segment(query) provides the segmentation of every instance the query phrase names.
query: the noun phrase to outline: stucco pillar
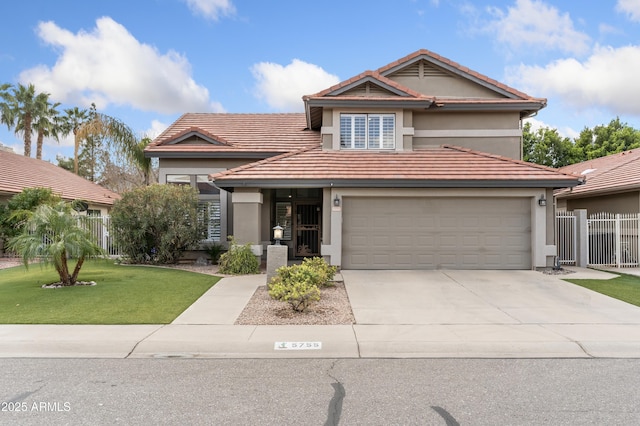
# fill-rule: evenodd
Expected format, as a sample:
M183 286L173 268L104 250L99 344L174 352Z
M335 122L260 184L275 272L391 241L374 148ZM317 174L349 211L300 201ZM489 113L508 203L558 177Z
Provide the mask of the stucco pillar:
M263 252L263 248L261 243L261 209L263 202L263 195L258 188L244 188L236 190L232 195L233 215L233 235L238 244L252 244L252 249L256 256L262 256Z
M576 219L576 266L581 267L588 267L588 256L589 244L587 220L587 209L576 209L574 212Z
M267 272L267 284L271 283L271 279L277 275L277 269L284 266L287 266L288 260L288 247L285 245L276 245L267 245L267 260L266 264Z

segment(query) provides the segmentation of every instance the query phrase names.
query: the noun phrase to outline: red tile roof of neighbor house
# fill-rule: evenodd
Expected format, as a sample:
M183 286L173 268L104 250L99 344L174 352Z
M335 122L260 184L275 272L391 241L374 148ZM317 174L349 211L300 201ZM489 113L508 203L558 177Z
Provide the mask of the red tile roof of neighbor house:
M182 116L153 141L146 149L150 155L176 153L272 153L287 152L311 145L319 144L320 139L320 132L307 130L305 113L276 114L237 114L215 113L187 113ZM219 143L187 144L175 143L182 137L190 132L198 133Z
M460 186L481 186L490 182L499 182L503 187L564 186L577 185L580 178L576 175L558 172L556 169L454 146L444 146L404 152L380 152L360 150L345 150L339 151L323 150L319 146L281 155L211 175L217 185L230 187L252 181L258 181L262 184L286 180L292 180L299 184L309 181L331 181L337 184L341 181L384 181L388 184L413 182L417 186L438 186L447 181Z
M584 196L594 194L620 192L630 190L640 190L640 149L636 149L627 151L574 164L558 169L564 172L578 174L582 174L586 179L586 184L570 189L564 189L556 192L556 196L560 198L567 198Z
M19 193L25 188L41 187L49 188L65 200L84 200L90 203L105 206L111 206L120 196L116 193L111 191L48 162L5 151L0 150L0 194L13 195Z

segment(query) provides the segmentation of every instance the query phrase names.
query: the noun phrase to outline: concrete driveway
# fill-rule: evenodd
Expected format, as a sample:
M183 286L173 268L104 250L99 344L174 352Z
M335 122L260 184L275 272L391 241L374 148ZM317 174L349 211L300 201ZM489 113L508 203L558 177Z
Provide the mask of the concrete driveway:
M561 278L580 278L585 276L577 274L554 276L535 271L366 271L346 270L342 273L357 324L415 325L426 324L432 325L465 324L471 325L494 324L640 324L640 308L563 281ZM594 277L611 278L616 276L596 271L587 271Z
M561 280L561 276L550 276L534 271L362 271L344 270L342 274L356 321L354 329L360 355L364 357L589 357L640 357L640 308L591 291ZM579 273L571 274L571 278L612 278L617 275L581 269Z

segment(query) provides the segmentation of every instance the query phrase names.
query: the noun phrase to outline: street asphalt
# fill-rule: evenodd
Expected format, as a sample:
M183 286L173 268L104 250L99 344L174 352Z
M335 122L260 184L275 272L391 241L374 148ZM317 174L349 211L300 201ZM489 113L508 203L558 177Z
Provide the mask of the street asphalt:
M172 323L164 325L0 325L0 357L7 358L351 358L640 358L640 308L563 281L564 275L548 275L535 271L348 271L341 272L357 323L352 325L304 326L273 326L233 325L236 319L258 286L265 284L265 275L223 278ZM617 276L612 273L579 268L567 268L575 272L567 277L609 279Z

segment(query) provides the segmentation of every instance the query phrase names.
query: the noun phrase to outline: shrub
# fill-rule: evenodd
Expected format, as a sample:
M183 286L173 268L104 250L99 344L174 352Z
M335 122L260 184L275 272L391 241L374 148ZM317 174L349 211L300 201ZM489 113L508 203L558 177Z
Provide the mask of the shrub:
M202 236L201 226L198 220L197 212L198 200L196 190L188 186L166 185L157 184L132 190L124 194L121 199L116 201L111 212L112 223L116 231L114 238L121 247L128 260L133 263L176 263L184 251L197 247Z
M300 312L305 311L312 302L320 300L320 290L318 284L320 280L320 275L313 267L306 265L293 265L289 267L285 266L277 269L278 276L274 277L269 285L269 294L272 298L289 303L294 310Z
M330 286L337 270L335 266L328 265L325 260L319 257L304 259L301 265L284 266L278 269L276 275L269 284L269 293L272 298L283 301L288 302L295 311L303 312L312 302L320 300L320 287Z
M334 286L333 280L337 271L337 267L329 265L323 258L319 257L315 257L311 258L305 258L301 264L306 265L314 269L318 273L319 277L319 286L323 287Z
M228 251L220 255L219 262L219 272L223 274L241 275L242 274L258 274L260 265L257 258L253 253L251 249L251 244L239 245L235 242L234 236L229 236L230 246Z
M209 246L205 249L210 257L213 264L217 264L224 249L222 245L220 244L214 243Z
M36 209L39 205L54 205L61 201L61 198L57 195L49 188L42 188L36 187L34 188L25 188L19 193L13 196L7 201L6 205L0 204L0 239L6 239L17 236L22 233L24 224L29 217Z

